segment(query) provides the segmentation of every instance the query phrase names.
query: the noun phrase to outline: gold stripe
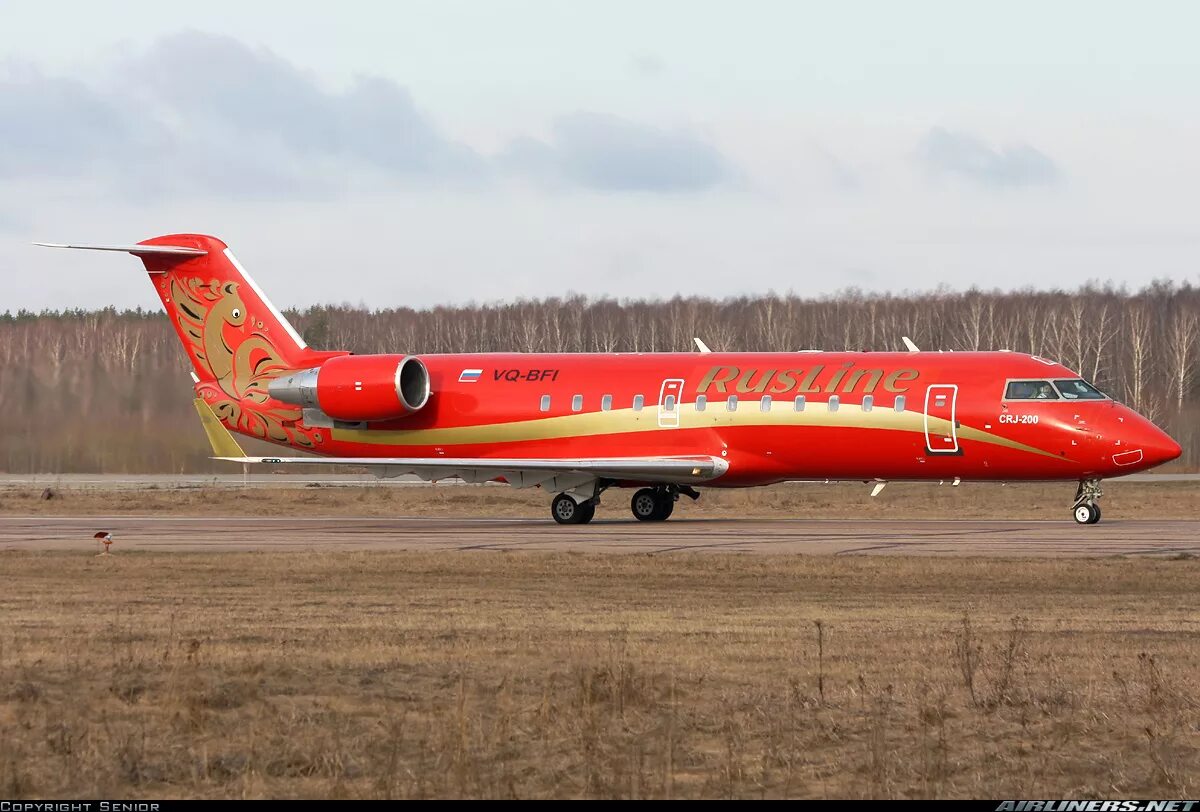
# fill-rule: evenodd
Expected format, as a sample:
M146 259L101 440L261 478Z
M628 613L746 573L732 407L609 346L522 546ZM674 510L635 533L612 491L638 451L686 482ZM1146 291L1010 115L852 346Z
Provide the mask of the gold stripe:
M658 424L658 406L649 406L639 412L629 409L582 413L514 422L455 427L403 430L370 430L335 428L331 433L335 441L376 445L425 446L502 443L672 430ZM722 403L710 404L709 410L697 412L691 403L679 405L679 429L721 428L739 426L780 426L869 429L913 432L923 435L925 415L916 411L897 412L884 408L866 412L854 404L845 404L837 411L829 411L822 402L810 404L813 408L798 412L791 408L791 402L779 402L782 407L765 413L758 408L758 400L742 401L737 411L727 411ZM958 438L1001 446L1057 459L1063 458L1044 450L967 426L960 426L957 431ZM951 421L930 416L929 429L937 434L950 434Z

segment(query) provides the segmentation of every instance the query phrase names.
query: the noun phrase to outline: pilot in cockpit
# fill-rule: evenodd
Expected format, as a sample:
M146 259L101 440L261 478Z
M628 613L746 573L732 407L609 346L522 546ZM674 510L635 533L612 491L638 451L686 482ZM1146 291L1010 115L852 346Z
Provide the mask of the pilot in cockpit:
M1029 399L1035 396L1035 392L1033 384L1029 382L1019 381L1015 381L1010 386L1008 397L1015 399Z

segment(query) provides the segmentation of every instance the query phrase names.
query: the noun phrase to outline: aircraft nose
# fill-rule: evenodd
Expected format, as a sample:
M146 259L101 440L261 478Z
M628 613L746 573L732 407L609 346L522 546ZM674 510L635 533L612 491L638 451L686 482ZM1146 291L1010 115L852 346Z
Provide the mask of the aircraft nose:
M1181 456L1182 450L1181 446L1161 429L1154 427L1154 436L1147 438L1144 448L1150 465L1160 465L1176 459Z
M1118 466L1136 466L1136 470L1145 470L1171 461L1178 458L1182 452L1181 446L1167 434L1147 419L1138 416L1130 426L1127 422L1125 441L1122 445L1129 450L1112 454L1112 460Z

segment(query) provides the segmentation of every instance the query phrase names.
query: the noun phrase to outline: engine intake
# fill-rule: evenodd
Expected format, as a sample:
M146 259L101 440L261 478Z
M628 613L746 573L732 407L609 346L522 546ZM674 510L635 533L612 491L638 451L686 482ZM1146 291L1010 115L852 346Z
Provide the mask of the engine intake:
M270 396L285 403L320 410L333 419L349 422L378 421L400 418L417 411L425 405L431 394L428 370L418 357L399 355L354 355L331 358L320 366L283 376L270 382L267 388Z

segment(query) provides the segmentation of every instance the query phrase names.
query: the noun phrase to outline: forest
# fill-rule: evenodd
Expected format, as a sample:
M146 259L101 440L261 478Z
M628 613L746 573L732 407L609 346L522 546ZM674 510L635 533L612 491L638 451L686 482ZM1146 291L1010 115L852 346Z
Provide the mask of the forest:
M1161 281L1135 291L1097 283L1072 291L948 291L881 295L849 290L822 299L775 295L726 299L682 298L660 301L623 301L577 297L418 309L369 309L347 306L319 306L285 313L312 347L365 353L388 352L423 353L513 351L647 352L693 350L696 335L715 351L904 350L901 337L908 336L923 350L962 351L1007 349L1056 359L1167 429L1184 446L1180 466L1193 469L1200 461L1200 434L1195 427L1200 411L1196 374L1200 337L1200 287ZM156 310L90 310L0 313L0 471L11 473L186 473L231 471L207 458L209 450L191 404L191 382L185 356L165 316Z

